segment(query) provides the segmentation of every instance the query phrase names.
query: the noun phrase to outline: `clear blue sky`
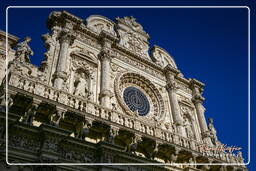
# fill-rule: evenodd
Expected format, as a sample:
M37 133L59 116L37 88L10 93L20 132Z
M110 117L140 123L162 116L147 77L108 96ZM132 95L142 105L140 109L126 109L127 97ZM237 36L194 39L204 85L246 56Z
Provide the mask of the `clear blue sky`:
M206 117L213 117L218 136L221 141L229 146L235 145L241 147L247 162L248 140L248 36L248 11L246 8L240 9L149 9L123 9L64 9L79 17L84 19L93 14L97 14L105 16L112 20L116 17L134 16L144 29L150 36L150 46L157 45L167 50L173 57L178 67L186 78L195 78L207 84L203 94L206 99L204 105L206 109ZM9 33L13 34L21 38L28 36L32 37L31 47L35 53L32 59L32 63L39 65L45 50L41 39L41 35L48 32L46 25L46 20L50 12L54 10L64 10L62 9L9 9ZM251 4L245 1L241 4L238 0L231 3L223 1L209 1L202 3L189 1L185 1L178 3L164 3L160 2L142 3L114 3L110 4L93 2L85 4L62 1L52 3L44 1L31 4L32 1L21 2L15 1L8 1L2 8L2 16L5 16L4 6L8 5L168 5L246 5L250 6L254 17L255 15L255 4ZM0 24L2 30L5 30L4 17ZM251 160L253 163L255 159L255 153L252 153ZM252 108L252 120L255 119L254 108ZM254 56L252 56L251 63L254 64ZM251 164L250 169L255 168ZM255 150L252 143L252 150ZM254 36L253 29L252 30L252 36ZM252 77L254 76L254 72L252 72ZM254 20L252 25L255 26ZM252 83L255 83L253 78Z

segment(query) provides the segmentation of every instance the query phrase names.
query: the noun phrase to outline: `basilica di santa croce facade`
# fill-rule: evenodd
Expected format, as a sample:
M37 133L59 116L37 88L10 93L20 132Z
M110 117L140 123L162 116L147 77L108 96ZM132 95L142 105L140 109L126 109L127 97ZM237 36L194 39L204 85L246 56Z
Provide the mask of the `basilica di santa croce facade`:
M0 170L26 171L53 170L58 170L129 171L160 171L164 170L187 171L198 171L202 170L217 171L243 171L247 170L243 163L243 158L240 151L235 155L219 150L210 150L222 145L218 140L212 119L205 121L202 92L204 84L197 80L184 78L176 65L174 60L163 48L156 46L149 48L149 35L144 31L142 26L132 17L117 18L114 22L102 16L93 15L84 20L65 11L55 11L49 15L47 23L50 32L42 36L46 49L40 68L30 63L30 58L34 54L29 45L30 40L29 36L18 42L18 38L9 34L7 46L6 43L5 32L0 32L1 39L0 50L1 57L0 66L1 93L0 136L0 149L1 157ZM8 162L13 164L18 163L59 163L56 165L9 165L5 163L6 139L8 135ZM8 49L8 67L6 76L5 70L6 48ZM130 165L128 163L152 163L164 165ZM79 163L106 163L102 165L79 165ZM6 135L6 111L8 111L8 131ZM129 165L110 165L112 163L125 163ZM74 163L78 165L61 165L61 163ZM230 163L230 165L215 165L219 163ZM210 165L200 165L200 163L207 163Z

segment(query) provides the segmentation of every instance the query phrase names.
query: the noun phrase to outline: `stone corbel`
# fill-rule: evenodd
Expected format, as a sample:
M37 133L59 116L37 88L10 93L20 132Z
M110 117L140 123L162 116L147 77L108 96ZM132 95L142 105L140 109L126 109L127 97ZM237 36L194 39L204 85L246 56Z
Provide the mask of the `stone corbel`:
M52 115L48 116L50 117L50 125L52 125L56 127L60 126L59 125L60 120L63 119L64 119L65 115L65 114L67 110L60 107L56 107L56 110Z
M159 146L162 144L159 142L157 140L153 151L151 155L151 159L153 159L153 161L156 156L159 150Z
M132 139L132 143L128 145L127 146L126 152L132 153L132 154L136 155L136 151L139 143L142 142L142 136L138 134L135 134L133 138Z
M175 146L174 151L170 156L169 161L171 163L175 163L177 161L179 153L181 150L182 149L180 149L176 147Z
M76 129L75 136L77 138L82 139L80 140L85 140L85 139L88 135L89 134L89 130L92 126L93 119L87 118L86 119L82 121L82 126L80 121L80 123L79 123Z
M31 105L25 113L24 117L22 118L22 122L23 122L27 124L32 125L35 118L36 113L39 106L41 102L41 100L33 99L33 101Z
M9 110L13 104L13 97L10 95L8 93L6 97L6 92L4 92L0 97L0 111L2 112L6 112L6 104L8 107Z
M108 134L106 138L106 141L109 143L114 144L114 140L117 135L118 135L119 129L119 128L114 126L110 126L110 128Z

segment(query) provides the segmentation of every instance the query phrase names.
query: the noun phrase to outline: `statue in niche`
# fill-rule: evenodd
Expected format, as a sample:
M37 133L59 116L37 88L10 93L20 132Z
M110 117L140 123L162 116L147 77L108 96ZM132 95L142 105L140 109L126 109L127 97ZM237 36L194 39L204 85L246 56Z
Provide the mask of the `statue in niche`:
M188 117L184 117L184 123L183 123L186 130L187 136L189 138L194 138L194 134L192 129L192 125L191 122L190 122Z
M80 76L74 83L75 86L74 95L78 96L87 97L90 95L88 88L88 83L87 78L84 72L83 71L80 75Z
M210 118L208 120L209 124L208 122L208 128L212 137L211 139L212 139L213 144L217 145L216 144L218 140L217 137L216 133L217 135L217 132L213 124L213 120L214 119Z
M30 55L33 56L33 52L28 44L31 40L31 38L29 37L25 37L23 42L18 43L17 46L16 54L15 55L17 56L17 60L22 63L30 63L30 59L29 57Z

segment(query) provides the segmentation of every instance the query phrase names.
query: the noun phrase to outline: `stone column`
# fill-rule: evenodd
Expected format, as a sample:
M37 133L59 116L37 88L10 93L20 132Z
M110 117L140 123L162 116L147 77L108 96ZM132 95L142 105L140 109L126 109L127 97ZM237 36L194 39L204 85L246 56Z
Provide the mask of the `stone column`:
M167 83L166 87L168 92L171 109L172 113L172 118L173 116L174 123L177 127L177 130L179 134L185 137L186 135L185 129L183 126L183 119L181 116L180 108L178 102L176 93L178 89L177 83L175 81L174 76L179 73L179 71L173 68L170 68L170 66L168 66L165 68L166 72Z
M111 58L110 54L104 51L102 51L101 55L100 53L101 65L101 77L100 94L100 104L108 108L110 108L110 99L113 93L111 92L110 87L110 77L111 71L110 66Z
M201 94L202 88L204 85L200 82L194 79L192 79L190 83L193 91L193 96L192 100L195 106L198 119L201 132L202 136L202 139L208 144L206 145L212 146L212 144L208 128L206 121L205 116L204 114L205 110L203 106L203 103L204 99Z
M73 44L75 37L72 33L64 31L63 31L60 36L60 48L57 65L55 74L54 75L55 78L54 83L54 87L59 88L57 89L62 89L63 83L67 78L66 68L68 57L68 50L69 46Z

